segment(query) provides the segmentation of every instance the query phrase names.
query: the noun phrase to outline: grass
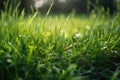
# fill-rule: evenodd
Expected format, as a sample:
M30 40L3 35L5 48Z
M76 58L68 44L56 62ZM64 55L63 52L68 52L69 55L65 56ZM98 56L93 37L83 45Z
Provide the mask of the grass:
M99 13L101 14L92 13L88 15L77 15L77 16L73 13L66 15L62 14L58 15L47 15L50 13L48 12L45 17L36 12L36 13L33 14L28 16L25 16L24 11L19 14L16 10L12 11L10 8L8 11L3 11L0 16L0 78L4 80L120 80L120 16L119 12L112 16L105 14Z

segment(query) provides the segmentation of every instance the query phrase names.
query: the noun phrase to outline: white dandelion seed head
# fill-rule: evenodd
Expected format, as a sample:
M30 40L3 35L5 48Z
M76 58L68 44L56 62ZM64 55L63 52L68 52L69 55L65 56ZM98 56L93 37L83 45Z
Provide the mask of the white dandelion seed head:
M36 7L34 8L39 8L43 6L43 0L35 0L34 6Z

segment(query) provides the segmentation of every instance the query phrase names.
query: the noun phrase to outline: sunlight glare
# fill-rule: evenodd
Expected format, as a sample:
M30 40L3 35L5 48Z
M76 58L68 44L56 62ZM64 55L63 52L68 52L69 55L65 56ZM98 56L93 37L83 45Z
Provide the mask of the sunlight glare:
M59 2L63 3L67 1L65 0L59 0Z
M43 6L43 0L36 0L34 5L35 5L36 8L39 8Z

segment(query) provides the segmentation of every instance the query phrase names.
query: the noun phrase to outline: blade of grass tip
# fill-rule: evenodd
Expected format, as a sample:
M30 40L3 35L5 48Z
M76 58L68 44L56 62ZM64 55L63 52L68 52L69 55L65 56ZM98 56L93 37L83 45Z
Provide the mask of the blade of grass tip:
M52 2L48 10L42 23L43 24L44 24L46 19L50 12L54 3L55 2Z
M32 16L28 22L29 26L37 15L38 13L39 12L35 12L35 15L34 13L33 18Z
M71 15L70 13L65 20L59 27L59 32L60 34L61 27L64 26L65 26L66 22L70 19Z
M9 15L9 17L12 12L12 6L11 4L8 12Z
M24 8L20 14L19 20L21 20L21 22L24 18L25 12Z
M48 16L51 10L54 3L55 2L52 2L46 14L44 19L42 21L40 26L43 26L43 29L41 29L41 31L44 30L46 28L44 26L46 19Z
M71 15L70 13L64 22L63 25L64 26L66 22L70 19Z
M117 19L118 18L119 18L120 13L116 13L118 14L113 18L112 23L111 27L112 26L113 27Z
M7 13L9 0L8 0L4 2L5 12Z
M90 0L88 0L87 3L87 9L89 12L90 8Z
M20 2L19 2L16 7L13 13L13 17L16 17L14 16L18 17L18 9L20 5Z
M93 7L94 7L95 10L100 13L101 11L94 3L90 1L89 4Z
M34 10L32 5L31 4L30 8L32 12L32 14L34 14Z
M70 19L71 15L70 13L65 20L64 23L61 24L61 26L64 26L66 22Z
M49 8L45 17L46 18L49 14L51 10L54 3L55 2L52 2Z

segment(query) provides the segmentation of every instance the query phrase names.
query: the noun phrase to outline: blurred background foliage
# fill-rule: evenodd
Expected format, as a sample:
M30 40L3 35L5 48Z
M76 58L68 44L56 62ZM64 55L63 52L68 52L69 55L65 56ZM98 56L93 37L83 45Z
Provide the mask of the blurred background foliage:
M27 13L31 13L29 12L39 10L41 12L46 12L52 3L54 3L51 10L52 12L56 12L60 13L58 12L68 13L74 10L77 13L87 13L93 11L91 10L95 10L97 12L101 10L108 11L109 13L113 13L120 10L120 0L0 0L0 11L3 11L4 10L6 5L7 5L8 9L11 5L13 9L19 4L19 11L22 11L24 9Z

